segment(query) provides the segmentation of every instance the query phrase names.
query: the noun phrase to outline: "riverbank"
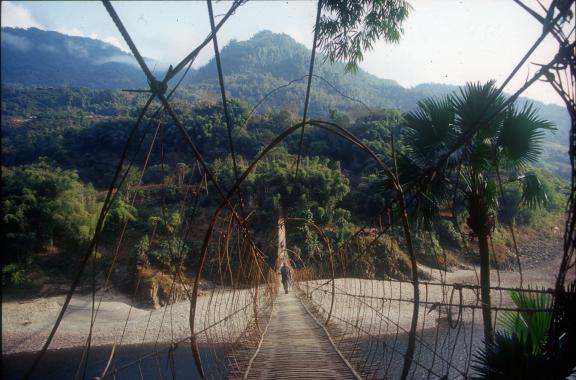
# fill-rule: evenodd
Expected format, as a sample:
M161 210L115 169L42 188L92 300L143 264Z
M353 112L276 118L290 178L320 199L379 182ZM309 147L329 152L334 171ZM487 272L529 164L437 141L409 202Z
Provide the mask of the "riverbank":
M96 346L115 344L137 344L187 339L190 335L189 318L190 304L187 300L153 310L131 307L131 299L117 292L103 294L93 332L92 344ZM38 351L45 342L65 299L64 295L22 301L14 300L2 302L2 354ZM89 331L92 314L92 297L88 295L76 295L72 300L51 346L51 350L84 346ZM559 241L552 244L546 242L532 248L539 253L522 256L524 287L553 287L561 256L561 245ZM197 326L208 326L225 317L230 311L225 307L217 307L217 299L228 305L235 304L237 308L251 302L252 293L249 289L234 292L223 289L216 291L216 298L208 293L199 297ZM358 292L380 299L384 296L411 298L411 285L385 281L338 279L337 286L341 291ZM430 272L432 282L442 280L447 283L477 284L477 271L472 267L445 273L422 266L424 271ZM225 322L229 328L219 327L217 340L225 341L235 335L251 317L252 308L248 307ZM492 286L515 287L519 284L519 271L492 271ZM392 310L389 316L404 328L409 328L412 312L406 302L397 314ZM447 298L441 287L422 289L421 297L439 301ZM351 307L358 312L358 304L350 303L347 308L346 299L339 302L340 307L336 314L346 320L355 316L349 313ZM437 321L428 315L426 327L433 327ZM471 293L465 296L464 302L476 302ZM329 298L324 296L320 302L329 308ZM97 295L96 306L101 298ZM211 337L211 344L216 339ZM370 318L376 322L380 319Z
M92 341L93 346L134 344L179 341L190 338L190 304L187 300L153 310L131 307L131 300L122 294L110 292L96 295L96 305L98 312L93 328ZM65 295L21 301L10 301L2 303L2 355L38 351L47 339L65 300ZM251 303L253 295L251 290L232 291L220 288L213 293L200 296L197 303L197 316L196 321L197 331L222 321L218 329L218 336L210 336L210 343L218 343L234 339L252 318L252 307L242 307ZM75 295L70 302L61 324L50 346L51 350L84 346L89 333L92 314L92 297L88 295ZM230 307L240 311L223 321L230 312ZM201 333L197 339L202 342L204 337ZM221 304L229 306L220 308Z

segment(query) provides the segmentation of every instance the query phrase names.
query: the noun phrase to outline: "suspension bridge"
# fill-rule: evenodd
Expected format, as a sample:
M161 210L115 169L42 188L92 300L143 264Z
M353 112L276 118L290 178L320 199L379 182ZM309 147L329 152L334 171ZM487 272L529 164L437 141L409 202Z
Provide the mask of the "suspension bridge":
M555 289L542 290L492 285L492 302L488 305L482 302L481 286L476 282L449 282L445 271L438 270L438 279L423 281L414 253L406 210L410 200L434 175L425 175L411 188L402 188L394 170L388 166L361 141L341 126L321 120L310 120L306 115L314 69L315 44L312 54L302 121L279 134L242 173L236 164L231 131L233 127L227 106L226 90L217 41L218 31L244 2L235 0L216 24L211 3L207 2L211 31L204 41L160 80L153 75L112 4L104 0L104 6L148 79L148 97L131 131L102 210L96 230L101 232L112 203L123 193L130 204L139 204L142 192L126 190L128 173L141 167L140 180L148 167L152 147L161 147L162 141L156 137L169 126L179 133L190 157L188 164L195 171L180 188L178 205L183 222L178 233L183 242L195 230L201 229L204 236L193 279L174 269L169 275L168 305L146 316L130 308L96 373L93 366L94 344L103 330L100 313L101 295L97 293L93 276L91 317L75 377L95 376L99 378L177 377L176 352L187 346L187 377L252 379L261 378L402 378L443 379L468 378L473 374L472 361L476 349L483 344L485 331L482 322L488 312L495 327L498 312L520 312L509 299L508 291L549 294L558 306L558 295L574 262L574 183L566 228L564 250ZM308 266L292 251L284 229L309 222L280 216L276 260L270 261L262 242L255 238L248 225L251 209L243 202L242 184L262 159L290 135L304 133L304 127L321 129L344 140L370 158L379 169L387 175L396 194L394 206L399 212L388 226L375 222L360 229L342 246L332 246L320 227L309 225L317 234L325 252L321 261ZM216 179L171 104L171 99L200 51L211 44L214 48L230 149L234 161L235 183L226 190ZM368 273L365 262L373 243L385 234L393 234L411 253L409 279L378 279ZM67 310L78 286L85 276L90 277L89 264L95 261L100 237L98 231L88 249L56 321L25 378L33 377L62 324L66 324ZM145 342L147 337L153 336L154 348L134 359L119 360L119 355L134 325L145 326L144 339L138 336L132 340ZM208 183L220 199L208 224L196 225L194 216L198 205L207 194ZM126 224L114 243L116 247L101 289L108 289L115 264L127 245L133 244L134 238L126 238ZM556 56L538 71L511 99L516 99L524 89L547 73L570 69ZM287 260L293 269L291 290L287 295L279 290L278 263ZM550 17L541 21L550 23L562 21L551 4ZM188 320L187 329L175 329L177 318ZM572 112L571 155L574 151L575 118ZM185 307L175 302L177 289L183 294ZM574 105L574 94L564 91L568 105ZM176 257L185 258L187 253L183 243ZM542 33L558 33L556 23ZM533 312L559 312L556 307ZM440 169L447 155L430 172ZM295 172L298 176L299 156ZM530 57L528 53L519 66Z

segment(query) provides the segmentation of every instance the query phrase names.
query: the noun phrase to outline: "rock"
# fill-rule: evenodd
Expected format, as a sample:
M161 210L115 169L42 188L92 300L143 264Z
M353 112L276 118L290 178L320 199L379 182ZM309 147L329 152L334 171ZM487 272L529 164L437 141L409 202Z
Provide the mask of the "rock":
M173 280L172 276L159 272L152 274L146 273L139 274L142 276L136 296L136 301L140 306L157 309L158 308L188 299L188 294L186 288L178 282Z

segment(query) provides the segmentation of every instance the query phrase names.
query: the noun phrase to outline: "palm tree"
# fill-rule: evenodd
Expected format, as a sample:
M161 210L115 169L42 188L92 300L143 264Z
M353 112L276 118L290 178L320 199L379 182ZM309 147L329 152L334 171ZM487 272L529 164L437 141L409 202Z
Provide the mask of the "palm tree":
M420 186L416 203L420 205L428 203L428 207L418 207L428 212L447 204L447 192L456 192L463 197L468 216L466 221L472 237L477 238L480 256L480 280L485 339L486 343L491 343L493 339L490 292L490 262L489 239L496 225L496 214L498 203L498 190L503 182L521 181L523 185L523 204L533 207L547 200L540 182L533 173L521 174L528 164L536 160L541 150L541 141L546 130L553 128L552 124L538 117L535 109L530 104L520 108L513 104L504 107L505 99L491 81L485 84L469 84L457 93L440 99L426 99L420 102L416 110L405 115L404 143L407 149L401 160L400 168L409 170L402 176L407 183L416 179L415 175L427 174L437 183Z
M473 368L476 379L531 379L558 378L565 379L573 372L569 366L558 366L555 360L551 360L545 349L552 316L552 298L549 294L532 292L515 292L510 292L511 298L520 312L506 311L501 314L499 320L500 330L496 332L494 342L482 348L475 354Z

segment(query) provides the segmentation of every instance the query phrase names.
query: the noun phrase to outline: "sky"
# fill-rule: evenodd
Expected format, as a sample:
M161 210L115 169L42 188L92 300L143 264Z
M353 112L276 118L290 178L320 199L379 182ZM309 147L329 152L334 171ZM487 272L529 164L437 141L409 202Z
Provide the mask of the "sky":
M398 44L389 44L379 40L365 56L361 68L379 77L394 80L406 88L422 83L439 83L462 85L469 81L485 81L494 79L501 83L538 37L541 31L541 25L511 0L408 0L413 9L404 25L404 35ZM112 3L142 54L156 61L159 68L177 63L205 38L210 29L205 1L185 2L117 1ZM2 1L1 25L6 26L52 30L66 34L100 39L127 51L127 47L101 2L92 1ZM272 1L254 0L240 7L222 28L218 36L221 48L232 39L245 40L262 30L285 33L311 49L316 6L314 1ZM548 83L538 82L523 95L548 103L564 104ZM557 43L550 37L536 50L529 63L547 63L557 51ZM504 91L511 93L518 89L538 67L527 63ZM209 44L198 57L195 67L203 65L213 56L213 48ZM223 15L231 4L227 1L214 2L214 15ZM528 5L537 6L534 0L525 0Z

